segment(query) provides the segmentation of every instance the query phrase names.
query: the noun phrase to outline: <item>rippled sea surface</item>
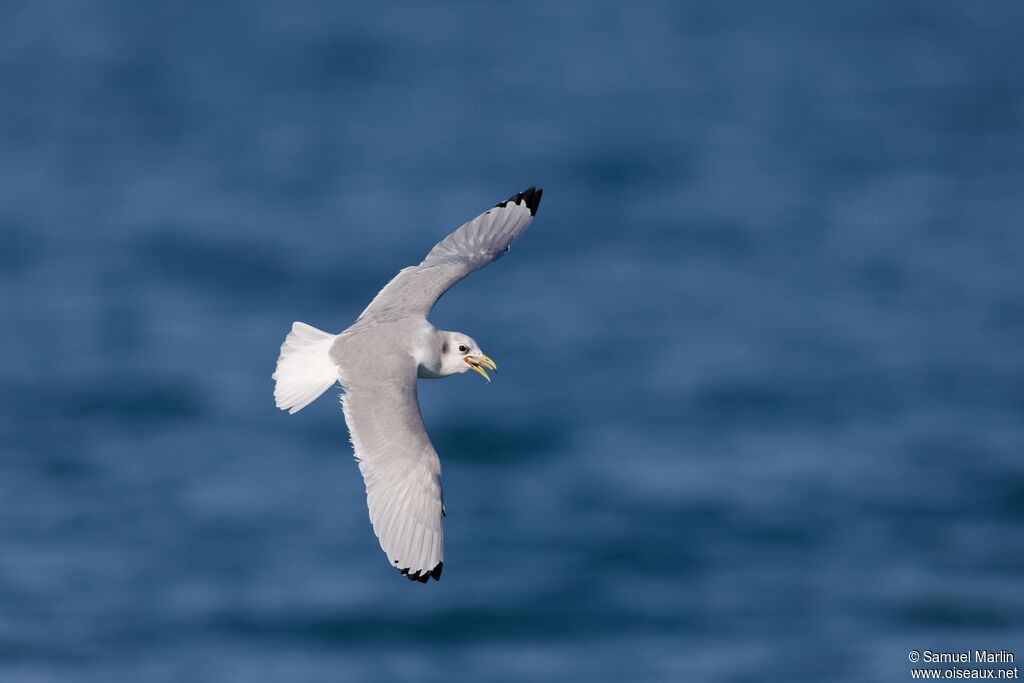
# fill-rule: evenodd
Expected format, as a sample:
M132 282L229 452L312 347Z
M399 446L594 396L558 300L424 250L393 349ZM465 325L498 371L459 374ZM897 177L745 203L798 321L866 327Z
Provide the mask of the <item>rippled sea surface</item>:
M909 679L908 650L1024 649L1024 53L1019 46L1024 10L1016 2L550 3L149 3L64 1L0 6L0 682L20 682L889 681ZM448 517L443 581L411 584L389 568L368 524L363 490L334 391L293 417L274 409L270 372L293 319L340 332L389 278L462 221L530 184L546 189L539 217L507 258L452 289L433 313L435 324L472 334L502 368L490 386L473 375L419 385L425 419L443 464Z

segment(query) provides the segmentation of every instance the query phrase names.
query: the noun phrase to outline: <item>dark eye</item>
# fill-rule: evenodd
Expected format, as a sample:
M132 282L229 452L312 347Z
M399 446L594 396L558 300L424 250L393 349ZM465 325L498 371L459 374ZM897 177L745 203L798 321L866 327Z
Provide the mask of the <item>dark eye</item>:
M465 345L463 344L458 347L459 352L463 353L467 353L470 349Z

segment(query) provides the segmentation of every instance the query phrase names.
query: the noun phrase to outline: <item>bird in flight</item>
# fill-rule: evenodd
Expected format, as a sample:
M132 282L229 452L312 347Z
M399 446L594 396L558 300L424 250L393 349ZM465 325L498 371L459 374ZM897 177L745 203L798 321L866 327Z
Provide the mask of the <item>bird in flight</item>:
M276 407L295 414L339 381L344 391L341 401L356 459L365 483L370 522L390 563L410 580L426 583L430 577L439 580L443 569L443 518L445 514L440 477L440 462L424 426L417 398L416 378L436 379L473 371L490 381L487 371L498 367L468 334L437 329L426 319L434 304L454 283L503 256L531 222L539 207L543 190L531 187L470 220L435 245L420 264L402 269L376 296L349 329L334 335L296 321L281 348L274 375Z

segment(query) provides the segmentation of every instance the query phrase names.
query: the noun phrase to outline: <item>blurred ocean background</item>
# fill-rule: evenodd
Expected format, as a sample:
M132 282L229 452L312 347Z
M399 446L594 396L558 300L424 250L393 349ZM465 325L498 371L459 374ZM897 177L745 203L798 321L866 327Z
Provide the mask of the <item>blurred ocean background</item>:
M890 681L909 679L909 649L1006 649L1024 654L1024 6L1017 2L559 3L57 2L0 4L0 682L79 682ZM400 267L415 263L449 230L529 184L546 189L538 218L508 257L452 289L433 313L435 324L472 334L502 368L490 386L474 375L420 384L424 416L443 463L447 510L445 574L440 584L411 584L389 567L368 524L364 495L334 391L293 417L275 410L270 373L292 320L341 331Z

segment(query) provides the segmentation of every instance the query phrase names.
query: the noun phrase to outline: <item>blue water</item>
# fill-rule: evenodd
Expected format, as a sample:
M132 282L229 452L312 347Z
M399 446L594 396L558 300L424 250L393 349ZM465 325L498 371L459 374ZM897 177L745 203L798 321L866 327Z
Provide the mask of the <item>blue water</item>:
M0 5L0 682L500 681L889 681L909 679L909 649L1024 649L1024 59L1019 2L547 3L110 3L65 1ZM448 513L444 580L414 585L390 569L374 538L334 391L293 417L274 409L270 373L292 320L340 332L389 278L465 219L531 184L546 189L538 218L507 258L452 289L433 313L436 324L473 335L502 368L490 386L474 375L421 384L422 411L443 463Z

